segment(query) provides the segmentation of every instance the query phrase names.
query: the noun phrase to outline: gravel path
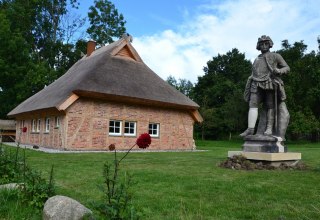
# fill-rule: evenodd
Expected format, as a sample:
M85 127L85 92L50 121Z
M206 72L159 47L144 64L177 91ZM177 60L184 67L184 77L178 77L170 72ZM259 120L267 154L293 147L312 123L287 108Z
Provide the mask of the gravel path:
M105 151L101 150L77 150L79 151L73 150L62 150L39 147L38 149L33 148L33 146L31 145L26 145L20 144L21 149L22 148L25 148L33 150L38 151L49 153L113 153L113 151L108 151L110 150ZM130 151L133 153L138 153L157 152L204 152L208 150L134 150L134 149ZM14 146L12 147L17 147L17 143L11 142L6 142L5 145ZM127 152L127 150L117 150L117 152Z

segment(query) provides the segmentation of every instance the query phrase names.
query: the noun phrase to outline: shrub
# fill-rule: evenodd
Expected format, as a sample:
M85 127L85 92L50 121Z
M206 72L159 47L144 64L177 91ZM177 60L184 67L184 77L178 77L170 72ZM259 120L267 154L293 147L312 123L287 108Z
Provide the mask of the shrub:
M125 173L123 178L119 179L119 175L120 163L129 153L137 144L139 148L146 149L151 143L151 138L149 134L145 133L145 134L140 135L136 142L126 153L119 161L117 159L116 145L112 144L109 146L109 150L115 152L114 157L114 161L113 165L107 162L104 165L103 172L105 187L103 188L105 196L105 201L102 203L94 205L100 214L108 219L138 219L141 217L141 213L136 210L132 204L132 193L130 190L131 185L133 184L131 176Z
M23 153L24 154L20 155L21 148L19 148L19 142L14 154L11 150L5 150L1 144L0 147L0 184L13 183L21 183L20 188L18 192L18 196L22 204L27 204L39 210L43 208L45 201L51 196L55 194L54 190L53 173L53 167L51 168L50 177L48 182L42 177L40 172L33 170L26 164L25 150L24 148Z

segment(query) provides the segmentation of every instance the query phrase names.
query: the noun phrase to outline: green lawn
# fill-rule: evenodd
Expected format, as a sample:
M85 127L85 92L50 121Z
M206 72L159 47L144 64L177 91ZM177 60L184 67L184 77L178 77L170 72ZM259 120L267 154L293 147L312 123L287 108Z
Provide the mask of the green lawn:
M301 152L303 161L309 168L303 171L292 170L272 171L244 171L232 170L218 167L218 164L226 159L228 150L240 150L242 142L212 141L197 141L198 149L208 151L190 152L165 152L143 153L130 153L121 164L121 170L131 173L135 181L134 190L134 206L143 211L145 219L224 219L320 219L320 144L300 143L288 143L288 149L292 152ZM52 163L54 167L54 177L58 194L69 196L79 201L90 208L94 200L101 199L102 193L99 188L103 181L102 173L103 163L107 160L113 162L113 154L108 153L51 154L27 150L27 161L32 167L42 171L44 175L48 176Z

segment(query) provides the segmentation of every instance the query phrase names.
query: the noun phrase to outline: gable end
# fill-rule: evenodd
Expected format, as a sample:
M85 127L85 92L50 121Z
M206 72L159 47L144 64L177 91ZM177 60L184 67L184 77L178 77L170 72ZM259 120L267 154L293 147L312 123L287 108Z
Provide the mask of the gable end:
M126 57L126 58L130 58L137 61L133 54L129 49L127 45L123 47L115 56Z
M142 62L142 60L141 58L135 50L128 41L124 40L111 52L111 55L118 57L123 57L131 59L138 62Z

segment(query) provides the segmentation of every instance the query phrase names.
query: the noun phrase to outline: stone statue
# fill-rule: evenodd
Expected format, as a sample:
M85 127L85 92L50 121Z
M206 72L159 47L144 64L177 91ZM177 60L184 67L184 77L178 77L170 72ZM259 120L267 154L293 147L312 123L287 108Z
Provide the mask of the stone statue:
M254 133L255 127L258 117L258 107L262 107L259 112L259 126L258 124L256 135L271 136L276 136L284 139L285 134L289 121L289 114L285 102L286 96L283 82L280 77L289 72L290 68L280 54L276 53L270 52L270 48L273 46L273 42L269 36L263 35L258 40L256 49L261 51L261 53L255 60L253 64L251 76L248 78L244 94L244 98L249 104L248 123L248 127L244 132L240 134L241 137L245 137L256 134Z

